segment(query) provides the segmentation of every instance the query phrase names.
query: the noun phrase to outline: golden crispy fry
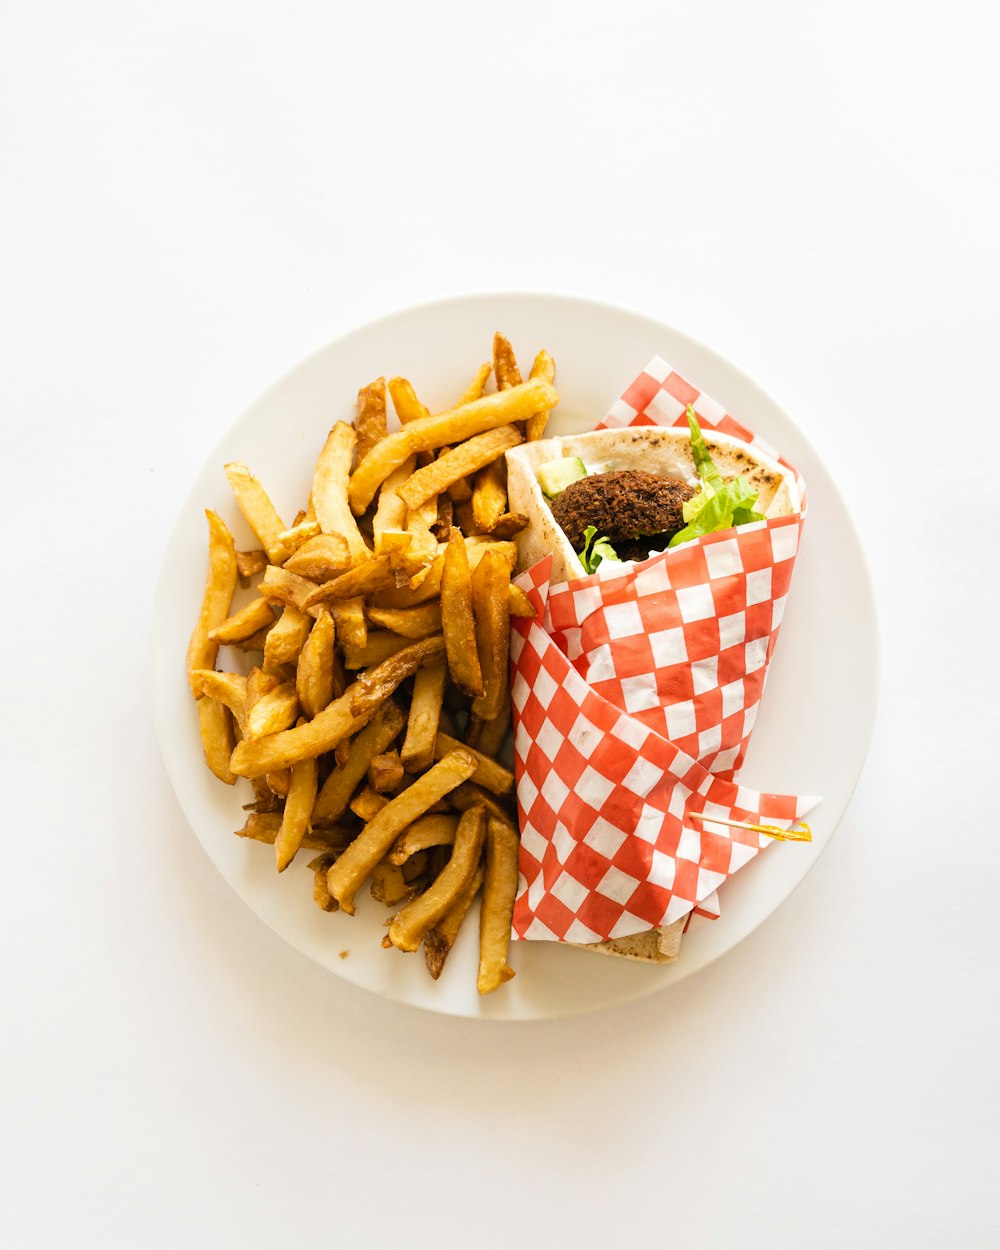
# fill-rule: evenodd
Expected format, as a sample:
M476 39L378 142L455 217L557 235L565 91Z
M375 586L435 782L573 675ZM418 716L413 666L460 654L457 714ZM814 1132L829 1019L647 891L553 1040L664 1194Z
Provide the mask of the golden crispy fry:
M508 610L510 616L530 618L536 617L537 613L524 591L518 586L512 583L508 586Z
M367 560L335 578L314 589L306 599L303 606L308 610L320 604L362 596L395 586L395 575L387 556L378 556Z
M416 951L428 930L444 917L475 874L483 845L486 821L484 808L473 807L463 814L456 829L452 853L444 869L428 889L400 911L392 920L387 937L390 944L405 952Z
M415 677L407 725L407 731L400 757L405 767L414 773L422 771L430 766L433 762L448 666L441 660L418 669Z
M368 632L366 644L362 648L344 647L344 667L349 670L365 669L379 665L409 645L412 640L386 631Z
M317 798L313 814L313 821L338 819L347 808L352 795L365 775L372 759L386 750L400 733L406 721L404 715L392 700L388 700L381 707L368 725L351 741L346 761L328 776Z
M308 601L318 588L315 582L273 565L268 567L258 589L262 597L268 602L309 612L314 616L318 613L309 610L313 607Z
M251 713L247 716L245 738L251 740L278 733L294 725L299 713L299 704L294 680L280 684L259 698L256 702Z
M466 440L441 456L428 466L416 471L397 492L409 508L415 508L437 495L459 480L497 461L507 450L520 444L523 440L521 433L513 426L502 426Z
M376 901L393 907L404 900L411 891L411 887L399 868L383 860L372 869L371 894Z
M445 645L443 636L437 635L410 644L390 657L381 664L365 672L354 685L353 710L355 715L370 717L381 703L393 693L400 684L424 665L432 662L443 654Z
M303 544L319 535L320 531L319 523L315 520L297 519L295 524L289 529L281 532L278 537L281 544L290 554L297 551Z
M513 788L514 775L500 763L475 749L466 747L473 755L477 763L477 768L474 778L475 783L498 795L508 794ZM435 758L440 759L453 750L464 745L446 733L438 732L435 748Z
M425 935L424 944L425 962L430 975L435 981L439 978L448 955L453 946L463 922L483 882L484 872L480 866L445 916Z
M269 562L266 551L258 550L240 551L236 553L236 558L239 583L243 588L247 588L254 577L263 574Z
M341 535L346 541L354 564L367 561L371 553L360 533L348 502L347 493L357 437L353 428L343 422L337 422L331 430L318 459L314 474L311 498L316 517L324 533Z
M358 715L352 711L352 705L359 686L356 682L311 721L299 726L252 741L241 742L233 753L231 768L239 776L253 777L272 772L308 758L314 758L333 749L364 726L374 713L375 707Z
M465 503L471 500L471 493L472 489L469 481L465 478L461 478L451 484L447 489L448 498L452 501L453 506ZM453 512L453 520L457 518L457 513Z
M209 633L228 618L233 594L237 584L237 566L235 546L228 529L215 512L205 511L209 529L209 561L205 589L198 619L191 636L187 652L187 670L193 694L195 689L191 677L194 670L215 668L219 644L209 638Z
M373 446L386 436L387 431L386 418L386 385L384 376L358 391L358 408L355 424L357 436L356 459L359 464Z
M350 810L357 816L366 823L373 819L390 801L386 796L377 793L371 788L366 786L353 797L350 803Z
M506 559L495 550L486 552L472 575L472 593L477 645L484 692L474 700L471 709L473 715L488 721L499 715L509 683L508 669L510 624L508 601L510 581L510 566Z
M405 425L414 420L425 418L430 415L429 411L418 399L412 385L407 379L400 377L395 377L389 380L388 387L395 410L401 425Z
M266 773L264 780L268 787L278 797L287 798L291 779L291 771L288 767L274 772Z
M541 379L550 385L554 385L555 377L555 366L552 357L543 348L537 355L533 364L530 375L531 379ZM544 409L528 417L525 428L527 441L535 441L543 438L549 415L549 409Z
M218 626L209 631L209 640L221 644L230 645L245 641L273 624L275 619L274 609L262 597L254 600L240 611L229 617Z
M408 609L389 609L373 607L368 609L368 617L375 624L403 637L411 639L420 639L442 631L441 604L433 601Z
M409 542L395 554L394 563L405 572L412 575L426 576L426 571L438 555L439 545L431 527L437 523L437 498L431 498L415 508L407 508L406 517L406 532L409 536Z
M295 764L291 770L291 779L283 813L281 828L275 843L277 871L282 872L293 859L309 829L310 819L316 797L317 779L317 764L315 759L306 759Z
M319 828L315 827L302 838L301 848L336 854L342 851L355 835L353 831L341 826L326 826ZM267 844L274 844L279 834L282 822L281 813L250 813L243 829L235 831L237 836Z
M496 461L477 474L473 487L471 504L473 517L477 528L484 533L492 531L506 513L507 505L506 464L502 461Z
M496 539L510 539L525 529L528 524L528 517L520 513L505 512L499 518L490 532Z
M452 500L445 492L437 496L437 518L430 528L431 532L439 543L447 542L453 522L454 510Z
M505 686L503 700L498 715L491 720L479 721L474 718L469 729L475 728L475 740L467 736L467 745L476 749L488 757L494 759L498 757L510 727L511 714L509 688Z
M317 583L329 580L346 571L351 566L351 554L346 540L341 534L318 534L303 543L285 563L286 570Z
M368 768L369 785L377 793L382 794L391 793L399 788L403 781L404 769L397 751L393 750L374 756Z
M337 637L342 648L350 648L357 651L365 647L368 639L368 632L365 614L364 599L360 597L331 601L330 610L336 623Z
M495 332L493 343L493 369L496 379L498 390L502 391L522 383L521 376L512 347L508 339L499 332Z
M493 550L501 553L513 569L517 559L517 548L516 543L509 541L498 541L488 534L481 536L472 536L466 539L466 544L470 565L470 569L474 570L477 566L479 561L487 551Z
M476 645L475 626L473 615L471 578L465 540L457 530L451 534L445 556L441 587L441 606L446 652L452 681L463 692L472 696L483 695L483 685Z
M398 495L399 488L403 486L415 469L416 457L408 457L400 466L387 476L381 485L375 514L372 523L376 555L396 553L408 547L411 539L406 532L406 506Z
M311 630L313 621L311 617L295 608L286 607L281 616L268 632L264 646L264 670L273 673L284 665L296 663Z
M271 563L281 565L290 554L280 541L280 534L288 528L281 519L261 483L243 463L232 462L223 466L240 511L265 550Z
M281 683L274 675L266 673L262 668L254 666L246 678L246 711L248 715L260 698L274 689Z
M486 384L492 372L492 364L488 362L481 365L471 383L461 397L457 406L461 406L481 397L484 393Z
M397 432L389 435L373 448L352 475L349 488L350 505L357 516L367 509L380 484L411 455L461 441L492 428L526 418L531 413L556 406L558 396L552 387L541 381L525 383L508 391L484 396L450 412L416 419Z
M478 804L485 807L488 817L497 819L516 829L516 821L513 815L497 802L496 798L480 786L470 781L456 788L448 797L449 805L457 811L465 811L470 807Z
M229 765L235 742L233 724L230 714L224 705L213 698L202 697L197 699L197 708L199 720L199 729L207 765L213 774L227 785L234 785L236 778Z
M443 555L439 555L428 568L425 575L417 587L407 585L390 590L378 592L371 597L371 604L380 608L405 609L420 605L439 597L444 561Z
M518 868L519 838L510 827L491 818L487 823L486 850L486 864L482 905L480 915L480 957L477 982L479 994L486 994L494 991L516 974L507 964L513 908L519 879Z
M268 631L267 629L263 629L245 639L232 642L230 645L237 649L247 652L252 651L263 651Z
M328 853L317 856L309 862L308 867L314 874L314 901L323 910L327 912L333 912L339 909L339 905L329 894L326 880L328 871L336 857Z
M331 893L349 914L353 914L355 893L401 832L427 811L430 806L471 776L477 766L474 757L462 747L446 756L382 809L364 828L361 833L332 867L328 875L328 885Z
M332 616L324 609L320 613L300 654L296 675L295 685L300 707L307 717L312 718L325 708L333 699L335 626Z
M403 865L413 854L433 846L448 846L453 844L458 821L456 817L448 815L427 815L414 822L396 839L389 857L390 862L396 865Z
M240 674L219 672L208 670L194 670L191 676L193 688L197 698L204 696L216 700L226 706L233 715L240 728L241 733L245 734L247 727L247 679Z

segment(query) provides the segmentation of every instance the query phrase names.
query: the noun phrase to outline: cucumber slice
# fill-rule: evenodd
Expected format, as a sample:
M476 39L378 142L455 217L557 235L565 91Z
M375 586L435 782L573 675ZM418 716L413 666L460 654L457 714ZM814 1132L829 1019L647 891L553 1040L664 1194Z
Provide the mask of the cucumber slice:
M537 478L543 492L548 498L553 498L573 482L587 476L587 471L580 457L566 457L547 462L538 469Z

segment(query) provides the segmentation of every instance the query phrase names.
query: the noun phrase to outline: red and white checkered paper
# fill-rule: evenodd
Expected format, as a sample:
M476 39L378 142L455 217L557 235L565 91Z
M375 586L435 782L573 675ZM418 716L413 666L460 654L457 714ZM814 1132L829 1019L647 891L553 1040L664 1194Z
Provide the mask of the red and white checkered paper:
M691 819L692 813L787 827L818 800L752 791L736 781L751 734L787 596L805 512L804 483L791 465L780 461L800 484L802 512L716 533L634 564L621 576L607 563L594 574L555 587L550 584L551 557L542 560L518 578L539 615L512 621L511 654L516 786L521 831L520 884L511 927L518 938L587 942L623 937L677 921L692 912L717 916L717 887L772 841L764 835ZM692 404L702 427L733 435L780 460L774 451L656 357L624 393L599 428L686 424L685 407Z

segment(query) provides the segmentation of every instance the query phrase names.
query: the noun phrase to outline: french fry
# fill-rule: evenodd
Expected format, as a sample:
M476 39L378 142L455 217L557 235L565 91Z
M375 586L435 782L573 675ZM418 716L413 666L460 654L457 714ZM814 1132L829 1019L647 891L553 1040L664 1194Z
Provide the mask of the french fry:
M510 727L511 712L508 686L504 691L504 696L498 716L490 720L481 721L473 717L469 729L475 728L475 739L467 735L467 745L476 749L489 758L497 758L501 750Z
M402 865L414 854L433 846L448 846L453 844L458 821L456 817L448 815L427 815L414 822L396 838L388 860L395 865Z
M439 555L427 569L426 574L417 587L407 585L389 590L378 592L371 597L371 604L380 608L409 609L439 597L444 561L443 555Z
M238 506L245 519L265 550L272 564L281 565L290 553L280 541L280 534L288 528L281 519L263 486L244 464L237 462L225 464L224 469Z
M441 608L439 602L432 601L413 608L405 609L390 609L370 607L367 614L372 623L403 637L416 640L441 632L442 627Z
M330 703L333 697L335 628L332 616L324 609L320 613L300 654L296 674L295 685L299 704L305 716L311 719Z
M219 672L209 670L195 670L192 674L192 685L197 697L206 696L221 703L229 709L240 728L241 733L245 734L247 729L247 679L240 674Z
M484 393L486 384L492 372L492 364L488 362L480 366L470 384L459 400L458 406L461 406L481 397Z
M447 489L448 496L454 506L465 503L471 500L471 486L466 478L461 478L450 485ZM457 512L453 514L453 520L457 518Z
M330 610L336 624L337 638L342 648L347 649L360 650L366 646L368 637L367 621L365 616L364 599L360 597L330 601Z
M484 808L474 807L463 813L456 828L451 856L441 873L428 889L405 907L392 919L384 945L389 944L404 952L416 951L427 932L448 912L476 872L483 844L486 824Z
M248 587L252 578L263 574L269 562L266 551L258 549L247 551L237 551L236 556L239 584L244 588Z
M546 350L543 349L537 354L530 373L530 379L541 379L550 385L554 385L555 377L555 367L553 359ZM544 436L549 414L549 409L543 409L528 418L525 427L527 441L535 441L540 439Z
M447 542L453 522L454 512L453 503L448 494L444 493L437 496L437 519L430 527L431 532L439 543Z
M508 669L510 625L508 594L510 583L510 566L501 554L494 550L486 552L472 575L472 597L478 653L483 684L483 693L473 701L471 714L487 721L499 715L509 683Z
M522 380L511 344L507 338L499 332L495 332L493 343L493 370L496 380L498 390L502 391L521 384Z
M439 544L431 528L437 521L437 498L431 498L415 508L407 508L405 526L410 541L398 553L397 564L408 573L426 575L426 571L436 558L439 550Z
M437 980L440 976L449 953L453 946L463 922L482 884L484 875L483 868L479 867L466 887L460 894L444 917L425 935L424 942L425 963L432 979Z
M366 511L380 484L411 455L461 441L495 427L524 419L531 413L556 406L558 396L553 387L537 379L503 392L487 395L446 413L415 419L397 432L389 435L373 448L351 476L348 499L356 516Z
M376 901L393 907L404 900L411 891L411 887L407 882L401 870L384 860L376 864L372 871L371 894Z
M319 828L315 827L302 838L301 848L337 854L347 846L354 836L353 831L341 826L325 826ZM267 844L273 845L278 837L282 822L281 813L268 813L264 814L250 813L243 828L235 831L237 836Z
M405 529L406 519L406 506L397 492L407 481L415 469L415 457L408 457L400 466L387 476L381 485L375 514L373 518L373 536L376 555L397 553L408 547L411 540Z
M229 645L245 652L257 650L258 651L263 651L268 631L267 629L263 629L243 640L235 641Z
M316 615L311 609L313 605L309 603L310 597L320 588L313 582L281 567L270 565L258 586L261 596L269 603L290 607Z
M220 644L231 645L245 641L262 630L269 628L275 621L275 612L271 605L262 598L258 598L214 628L209 631L209 640Z
M341 534L318 534L303 543L287 561L284 566L286 570L317 583L329 580L346 571L351 566L351 554L346 540Z
M383 555L368 559L335 578L315 588L305 600L303 606L307 611L321 604L366 595L395 585L395 576L388 557Z
M199 721L199 727L206 763L213 774L227 785L234 785L236 778L230 767L230 761L235 742L233 723L227 708L215 699L207 697L199 697L196 704Z
M299 703L294 680L280 684L260 697L246 719L245 738L251 741L269 735L277 734L295 724L299 713Z
M386 416L386 385L384 376L358 391L358 408L355 425L357 435L356 458L359 465L371 448L387 435Z
M350 803L350 810L357 816L366 823L372 820L390 801L386 796L377 793L371 788L366 786L353 797Z
M339 819L346 809L354 792L367 772L371 760L388 749L406 723L405 716L391 699L383 704L371 721L350 743L349 753L346 762L329 774L317 798L313 813L313 821Z
M279 618L268 632L265 640L263 667L266 672L272 673L285 665L296 663L311 630L313 621L309 615L294 608L286 607Z
M291 771L288 767L274 772L270 772L265 775L265 782L275 795L287 799L291 778Z
M379 794L391 793L399 788L404 776L404 769L397 751L393 750L374 756L368 768L369 784L374 791Z
M520 444L523 440L521 433L513 426L502 426L468 439L445 453L428 466L418 470L398 490L398 494L410 509L416 508L463 478L498 460L507 450Z
M475 758L477 765L474 782L497 795L503 795L512 791L514 783L514 774L498 762L476 749L465 747ZM439 732L435 746L435 758L440 759L453 750L464 745L446 733Z
M529 523L526 515L519 513L505 512L499 518L490 532L493 537L499 539L510 539L525 529Z
M298 851L309 828L310 818L315 801L317 785L317 765L315 759L306 759L295 764L291 770L291 779L283 813L281 828L275 843L276 864L279 872L283 872Z
M407 379L400 377L394 377L388 382L388 387L396 413L401 425L405 425L417 419L427 418L430 414L428 409L419 401L412 385Z
M356 716L370 716L397 688L407 677L411 676L422 666L439 658L444 653L445 643L441 634L409 644L376 667L368 670L354 683L352 708Z
M385 631L368 632L366 644L360 648L344 646L344 663L347 670L356 670L377 666L409 645L410 639Z
M484 533L491 532L507 511L506 467L504 461L496 461L477 474L473 485L471 504L474 521L478 529Z
M441 604L445 646L452 681L464 693L476 697L483 695L483 685L476 645L475 626L473 615L471 578L465 540L457 530L451 534L445 556L441 587Z
M266 673L262 668L254 666L246 678L246 711L248 715L260 698L274 689L281 683L274 675Z
M534 618L537 614L526 594L517 584L511 583L508 588L508 609L510 616Z
M443 660L421 667L415 675L405 738L401 752L401 758L405 767L413 772L423 771L433 762L448 666Z
M479 785L469 781L456 788L448 797L448 803L454 810L463 811L478 804L485 807L488 817L497 819L516 829L516 821L512 814L497 802L496 798Z
M315 519L311 520L298 520L291 528L280 533L277 539L290 554L296 552L303 544L319 535L320 531L319 523Z
M194 685L191 675L195 670L214 669L220 644L209 637L211 631L222 624L229 616L231 603L237 581L237 564L235 547L231 534L219 516L211 511L205 511L209 529L209 554L206 584L198 618L190 639L186 658L189 683L194 694Z
M507 963L513 910L518 883L519 838L509 826L490 818L487 822L486 849L486 862L480 920L480 956L477 985L480 994L492 993L516 974Z
M343 909L351 915L354 911L354 897L358 888L388 851L399 834L428 810L430 806L471 776L477 766L474 757L463 747L448 754L399 795L393 799L371 820L332 867L328 875L328 887Z
M319 855L309 862L308 867L314 874L314 901L323 911L330 912L338 910L339 906L329 893L326 880L328 871L336 857L328 853Z
M357 438L354 428L343 422L337 422L331 430L318 459L314 474L311 498L316 517L324 533L341 535L347 542L353 564L366 562L371 554L360 533L348 502L347 493Z
M233 752L231 764L232 771L241 776L252 777L270 773L308 758L314 758L334 748L362 728L373 715L377 705L359 714L352 712L352 705L359 685L356 681L338 698L309 722L253 741L242 741Z

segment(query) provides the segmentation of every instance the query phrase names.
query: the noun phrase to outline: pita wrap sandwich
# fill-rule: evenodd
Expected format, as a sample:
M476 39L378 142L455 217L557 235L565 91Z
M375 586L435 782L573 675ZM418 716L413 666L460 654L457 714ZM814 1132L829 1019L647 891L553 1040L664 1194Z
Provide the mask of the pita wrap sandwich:
M687 428L643 427L605 430L526 443L507 452L509 508L528 517L529 524L517 537L519 569L525 569L551 554L553 585L594 574L603 563L618 576L630 564L687 541L737 525L797 513L802 507L796 479L773 459L741 440L718 432L702 432L690 407ZM647 962L664 963L677 959L687 916L667 926L586 946L601 953Z

